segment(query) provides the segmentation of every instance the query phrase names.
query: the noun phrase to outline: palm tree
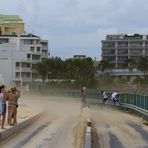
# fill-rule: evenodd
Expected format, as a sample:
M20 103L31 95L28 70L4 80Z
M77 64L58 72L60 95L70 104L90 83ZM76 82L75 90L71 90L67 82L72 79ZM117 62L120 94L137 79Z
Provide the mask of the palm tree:
M132 58L127 58L127 59L124 63L124 67L129 69L131 72L132 70L136 65L137 64L135 60Z
M138 65L138 69L143 72L143 73L146 80L146 76L148 71L148 59L145 57L141 57Z
M107 60L101 60L99 66L98 64L98 69L102 70L100 71L103 72L109 68L109 61Z
M47 77L49 70L48 65L48 61L44 61L40 63L39 62L36 66L36 69L39 75L40 75L43 82L43 87L45 87L45 81Z

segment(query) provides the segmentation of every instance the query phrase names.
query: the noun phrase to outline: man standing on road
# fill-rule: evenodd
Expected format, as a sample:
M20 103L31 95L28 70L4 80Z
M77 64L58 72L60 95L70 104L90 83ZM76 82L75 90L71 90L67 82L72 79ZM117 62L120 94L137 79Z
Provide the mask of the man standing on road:
M82 87L80 92L81 102L81 111L84 106L85 108L86 102L86 100L85 89L86 88Z
M81 102L82 103L81 106L81 111L82 109L82 108L86 107L90 108L90 105L87 104L86 99L86 87L82 87L80 92Z

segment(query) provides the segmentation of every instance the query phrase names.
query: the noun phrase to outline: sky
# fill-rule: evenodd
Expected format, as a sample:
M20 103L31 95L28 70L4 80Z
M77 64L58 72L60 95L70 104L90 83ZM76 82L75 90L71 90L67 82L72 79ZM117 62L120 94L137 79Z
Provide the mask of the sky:
M25 31L36 35L41 36L41 38L49 40L49 49L51 56L57 56L63 58L70 58L74 55L82 54L88 57L96 58L97 60L101 60L101 40L104 40L107 34L133 34L135 33L148 34L148 21L147 17L148 11L148 0L12 0L14 1L6 0L0 0L0 14L19 15L24 20L25 24Z

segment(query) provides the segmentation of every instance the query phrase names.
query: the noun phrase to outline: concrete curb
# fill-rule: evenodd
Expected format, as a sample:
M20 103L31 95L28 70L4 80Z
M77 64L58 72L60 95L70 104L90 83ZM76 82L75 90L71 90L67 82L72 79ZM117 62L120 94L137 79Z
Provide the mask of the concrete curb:
M32 123L40 117L43 113L43 112L39 113L38 114L31 117L30 118L23 121L12 127L5 130L1 132L0 133L0 141L2 141L6 139L14 134L18 132Z
M92 124L90 119L88 117L87 122L87 126L85 136L85 141L84 139L85 143L84 144L84 148L91 148L92 134L92 128L91 130L92 127L91 126Z

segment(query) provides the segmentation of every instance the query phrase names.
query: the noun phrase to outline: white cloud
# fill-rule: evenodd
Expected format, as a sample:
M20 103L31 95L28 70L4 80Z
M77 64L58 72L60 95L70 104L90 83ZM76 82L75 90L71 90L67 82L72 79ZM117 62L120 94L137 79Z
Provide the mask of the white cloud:
M64 0L14 0L10 4L10 0L0 0L0 14L18 14L23 18L26 23L26 31L31 32L46 38L49 40L49 47L54 55L65 57L70 57L74 54L80 53L84 54L98 57L100 59L101 52L100 49L101 45L101 41L105 38L106 34L123 33L141 33L148 34L148 21L146 18L148 11L148 5L147 0L102 0ZM82 50L76 50L80 48Z

